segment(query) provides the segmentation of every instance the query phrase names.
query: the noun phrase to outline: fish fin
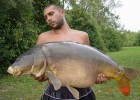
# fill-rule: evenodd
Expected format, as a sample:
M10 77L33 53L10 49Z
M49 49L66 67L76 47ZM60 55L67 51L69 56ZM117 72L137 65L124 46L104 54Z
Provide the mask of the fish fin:
M48 67L49 72L50 70L55 76L56 74L55 65L53 63L52 65Z
M130 92L130 83L129 79L124 76L120 79L118 80L116 80L120 90L125 96L128 96Z
M68 89L76 99L77 100L79 100L79 92L74 88L68 85L67 86Z
M45 58L44 63L42 69L39 71L40 72L35 75L36 77L40 77L40 76L44 75L47 69L46 64L46 60Z
M34 66L33 64L30 72L32 75L34 71Z
M138 76L139 72L131 68L125 67L121 67L123 68L125 72L125 76L130 80L133 80L134 79Z
M16 77L17 77L23 73L20 71L15 74L12 75Z
M22 74L22 72L20 71L15 75L18 76Z
M47 71L46 73L48 77L53 85L55 90L58 90L61 86L61 82L51 71Z

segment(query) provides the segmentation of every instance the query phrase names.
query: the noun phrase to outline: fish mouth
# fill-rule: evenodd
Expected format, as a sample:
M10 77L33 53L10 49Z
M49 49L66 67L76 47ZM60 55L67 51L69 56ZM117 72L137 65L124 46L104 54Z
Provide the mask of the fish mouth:
M10 66L7 71L8 73L13 74L14 71L12 67Z
M10 66L7 70L7 72L15 76L19 76L21 73L16 67L12 67Z

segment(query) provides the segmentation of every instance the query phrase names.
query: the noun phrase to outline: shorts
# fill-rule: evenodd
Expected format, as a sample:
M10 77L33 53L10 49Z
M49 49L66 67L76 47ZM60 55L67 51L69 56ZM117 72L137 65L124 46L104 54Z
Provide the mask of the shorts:
M43 95L42 96L41 100L77 100L75 98L67 88L68 87L61 87L60 89L56 90L55 91L53 85L48 83L47 87ZM79 97L80 99L78 100L96 100L95 95L92 90L91 88L74 88L79 91Z

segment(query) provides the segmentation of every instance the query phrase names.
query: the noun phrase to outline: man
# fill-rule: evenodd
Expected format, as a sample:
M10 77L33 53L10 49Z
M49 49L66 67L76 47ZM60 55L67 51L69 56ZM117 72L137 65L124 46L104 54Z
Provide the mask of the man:
M67 22L66 22L64 10L59 6L55 4L50 4L44 8L44 17L46 21L52 28L52 30L40 34L37 41L37 45L40 44L47 42L62 41L69 41L78 42L83 44L90 45L89 40L88 34L82 31L75 30L70 28ZM40 82L47 80L49 81L47 88L46 89L41 99L42 100L75 100L75 99L66 87L61 87L59 90L55 91L52 85L47 76L44 76L40 77L36 77L34 78ZM91 88L76 88L79 92L80 96L80 100L95 100L95 96ZM99 83L105 81L106 79L105 75L101 73L101 74L98 75L96 83Z

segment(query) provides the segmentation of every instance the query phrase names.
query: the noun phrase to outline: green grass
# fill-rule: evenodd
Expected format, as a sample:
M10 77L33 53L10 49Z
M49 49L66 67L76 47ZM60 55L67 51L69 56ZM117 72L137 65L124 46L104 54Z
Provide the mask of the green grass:
M4 77L0 79L0 100L40 100L42 94L44 90L47 83L48 82L39 82L35 81L32 77L26 76L22 76L17 78L12 76L1 76Z
M40 100L42 94L44 90L47 83L48 82L39 82L35 81L32 77L26 76L22 76L18 78L13 77L9 75L6 76L2 75L0 77L0 100ZM117 85L115 81L112 81L106 82L103 84L97 84L93 86L92 87L96 95L97 100L135 100L140 100L140 75L138 78L132 81L131 82L131 91L130 96L126 97L123 96L123 95L119 90ZM140 73L140 47L126 47L121 50L122 51L107 53L107 55L108 55L112 58L121 66L133 67L133 68L138 70Z

